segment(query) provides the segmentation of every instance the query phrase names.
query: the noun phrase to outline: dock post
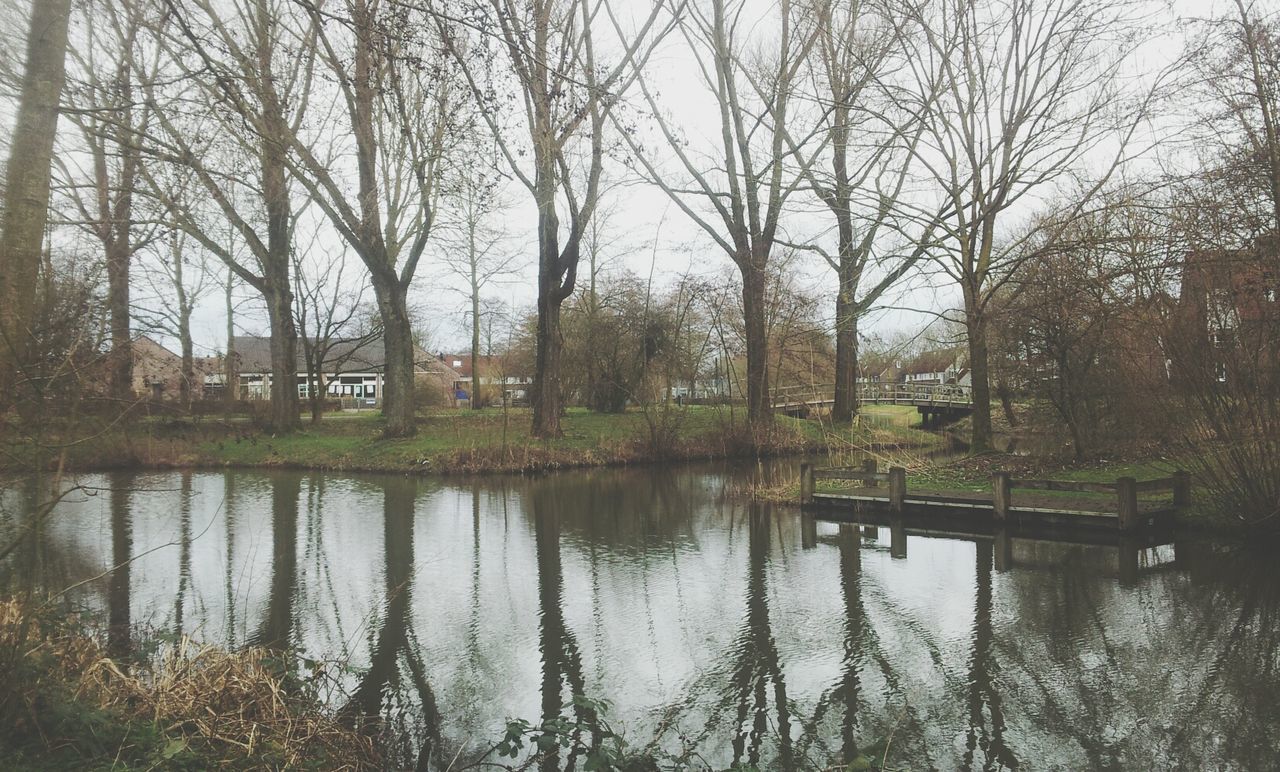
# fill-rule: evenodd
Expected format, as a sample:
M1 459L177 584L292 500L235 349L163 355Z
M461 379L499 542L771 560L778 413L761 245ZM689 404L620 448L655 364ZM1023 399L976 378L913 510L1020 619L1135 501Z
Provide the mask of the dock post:
M1122 477L1117 480L1116 485L1118 500L1118 510L1119 528L1124 531L1136 530L1141 523L1138 512L1136 482L1133 477Z
M1132 584L1137 582L1139 575L1140 559L1139 561L1140 549L1137 542L1134 538L1125 536L1120 538L1117 549L1117 558L1119 578L1122 584Z
M806 463L802 463L800 469L800 501L802 505L808 504L812 503L814 488L814 469L812 464Z
M1190 476L1188 472L1181 470L1173 472L1173 507L1180 513L1191 504L1191 485Z
M863 461L862 466L862 471L869 474L873 474L877 472L877 460L873 458L868 458ZM876 487L876 481L874 480L868 479L863 481L863 487Z
M1001 572L1009 570L1012 566L1013 562L1011 538L1006 528L1002 527L995 532L994 557L994 569Z
M889 467L889 508L892 513L900 514L904 511L906 491L906 470L902 467Z
M992 475L993 499L993 507L994 519L998 522L1004 522L1008 520L1011 501L1011 475L1007 472L997 472Z
M878 538L878 527L874 526L864 526L862 530L863 532L863 536L867 538L874 539Z
M905 525L902 519L895 518L890 520L890 554L892 558L907 558L907 539L905 531Z
M801 514L801 538L802 550L808 550L817 548L817 519L811 514Z

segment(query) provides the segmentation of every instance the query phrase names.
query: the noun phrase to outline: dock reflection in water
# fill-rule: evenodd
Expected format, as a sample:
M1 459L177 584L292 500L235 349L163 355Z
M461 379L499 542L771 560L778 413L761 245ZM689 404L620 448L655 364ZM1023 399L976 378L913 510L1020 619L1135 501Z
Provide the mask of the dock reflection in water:
M1007 534L967 539L915 535L908 529L812 520L790 509L734 499L742 473L719 468L615 470L459 482L399 477L243 472L110 475L88 480L104 493L63 504L39 539L37 554L2 569L8 579L38 567L44 584L57 588L88 580L72 598L102 615L112 650L123 651L153 632L180 633L229 647L261 644L302 657L350 663L340 712L377 716L395 738L398 766L438 769L476 754L499 737L509 716L534 720L591 709L574 696L608 701L610 722L634 744L655 743L673 753L692 746L711 764L794 769L882 755L888 738L890 761L914 768L1268 768L1280 743L1280 583L1269 556L1202 541L1156 546L1045 542ZM544 768L582 763L564 751Z

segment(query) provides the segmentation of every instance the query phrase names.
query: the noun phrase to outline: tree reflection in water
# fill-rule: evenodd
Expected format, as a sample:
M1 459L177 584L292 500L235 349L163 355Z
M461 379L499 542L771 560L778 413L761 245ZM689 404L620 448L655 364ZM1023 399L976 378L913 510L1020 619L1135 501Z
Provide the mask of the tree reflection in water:
M385 723L390 737L394 738L392 758L399 765L427 769L440 746L440 714L411 624L414 569L414 534L417 481L414 477L384 478L382 483L384 503L385 601L383 619L372 639L369 669L359 681L344 711L348 716L361 716ZM410 748L413 738L417 738L417 748Z
M179 495L179 558L177 590L175 596L173 619L174 628L173 633L175 637L180 637L187 632L184 624L186 608L190 599L192 580L192 513L193 497L192 474L190 470L184 470L181 475Z
M110 480L109 502L111 527L111 569L108 581L108 651L114 657L119 658L127 655L132 647L131 597L131 572L133 553L133 533L132 500L135 475L123 473L112 476Z
M979 767L984 769L1003 768L1017 768L1018 762L1005 743L1005 723L1001 698L996 687L999 668L994 656L995 643L992 624L993 596L994 545L992 541L982 540L976 542L975 601L968 685L968 726L966 734L966 751L963 757L962 769L972 770L977 752L980 748L985 757Z
M566 626L563 607L563 573L560 550L560 503L552 490L540 485L530 495L529 502L532 507L538 573L539 645L542 661L541 711L543 722L559 718L565 708L564 691L568 687L574 712L579 721L595 726L593 711L575 698L586 696L581 657L575 635ZM558 747L543 758L540 766L545 770L556 770L561 767ZM565 763L570 767L576 762L581 737ZM590 747L596 747L601 738L595 733L589 740Z
M294 606L297 590L297 547L298 517L302 478L301 474L289 472L276 476L271 487L272 547L271 581L266 613L257 632L250 638L249 644L282 651L288 649L292 643L295 623Z
M892 735L891 763L913 768L1272 768L1280 741L1280 586L1271 549L1239 551L1187 542L1126 562L1129 582L1118 581L1116 548L1012 538L993 544L914 536L906 559L893 559L886 543L860 539L857 525L804 524L792 513L722 497L725 475L666 470L611 470L523 479L468 480L463 486L405 478L246 473L117 475L87 481L102 493L67 503L32 546L0 567L16 580L44 564L43 582L52 593L80 583L66 603L105 616L107 644L126 655L149 620L187 634L228 630L228 641L296 648L300 657L368 663L370 669L345 681L347 716L371 716L395 743L394 766L447 765L458 749L465 764L499 735L505 718L591 717L575 696L612 701L609 719L633 745L654 741L675 752L688 740L713 763L802 768L878 755ZM583 762L564 750L546 768Z
M773 524L770 505L753 502L746 508L749 534L746 601L746 614L732 648L733 662L725 697L736 707L736 722L732 744L734 766L760 764L762 745L771 733L771 718L778 745L781 766L790 769L794 764L791 730L791 717L785 682L779 663L779 654L770 626L767 576Z

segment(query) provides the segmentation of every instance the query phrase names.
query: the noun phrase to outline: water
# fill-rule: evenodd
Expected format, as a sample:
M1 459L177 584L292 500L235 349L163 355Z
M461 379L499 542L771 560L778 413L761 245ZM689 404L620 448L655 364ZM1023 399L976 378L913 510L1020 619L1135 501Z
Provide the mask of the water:
M755 470L712 468L579 471L530 479L496 477L465 481L285 472L166 473L85 477L88 494L74 494L54 513L36 551L3 567L69 590L68 599L102 616L114 650L127 652L143 635L184 634L229 647L259 644L349 664L339 708L381 715L400 739L398 763L412 763L424 746L435 768L473 758L501 735L505 718L570 712L574 693L609 701L608 719L636 746L653 742L673 753L691 745L717 769L738 761L766 768L811 768L872 751L901 768L1167 769L1172 768L1275 769L1280 741L1280 586L1272 558L1189 541L1142 551L1129 572L1118 548L1016 540L1002 560L993 542L907 536L905 557L894 557L887 527L870 538L854 525L807 521L791 509L743 502L730 494Z

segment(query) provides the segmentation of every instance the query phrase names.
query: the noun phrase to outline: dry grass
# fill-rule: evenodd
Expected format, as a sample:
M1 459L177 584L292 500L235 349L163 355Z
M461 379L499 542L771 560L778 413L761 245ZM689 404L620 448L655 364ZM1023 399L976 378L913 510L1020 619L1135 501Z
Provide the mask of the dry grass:
M64 766L68 756L80 758L91 768L110 760L110 766L209 768L319 768L340 770L377 769L381 763L372 737L342 723L297 689L291 687L268 651L257 649L231 652L182 640L153 663L132 665L112 659L98 641L71 621L62 623L30 618L18 602L0 601L0 674L11 687L0 705L0 718L6 718L8 738L0 747L11 746L29 763L34 759L59 757L51 766Z

